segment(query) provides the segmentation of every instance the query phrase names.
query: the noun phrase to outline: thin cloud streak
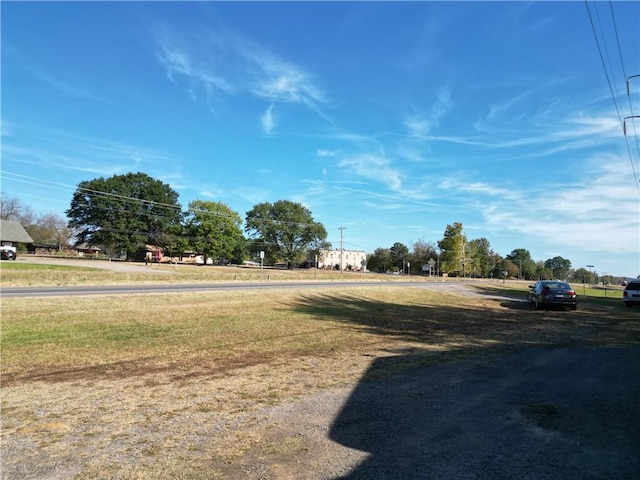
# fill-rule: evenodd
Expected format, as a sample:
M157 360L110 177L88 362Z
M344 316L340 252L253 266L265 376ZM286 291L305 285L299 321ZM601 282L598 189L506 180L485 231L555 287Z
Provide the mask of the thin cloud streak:
M315 111L319 105L326 102L325 96L310 74L292 63L278 57L271 52L248 39L226 28L220 28L221 33L225 38L214 37L211 33L202 36L199 41L204 42L204 46L195 44L193 39L186 35L180 37L181 48L168 38L179 37L176 33L165 30L158 34L156 39L160 47L157 57L165 69L169 78L177 84L177 77L185 77L189 83L200 86L207 92L207 101L211 94L217 93L230 95L242 93L274 103L295 103L304 105ZM224 66L227 62L244 67L232 72ZM210 66L217 67L215 74Z

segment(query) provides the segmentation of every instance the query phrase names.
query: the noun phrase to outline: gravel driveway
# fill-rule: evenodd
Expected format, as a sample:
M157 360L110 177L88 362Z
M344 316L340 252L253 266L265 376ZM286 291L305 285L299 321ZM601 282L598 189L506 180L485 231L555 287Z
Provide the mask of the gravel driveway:
M640 473L640 347L534 346L487 361L464 360L412 370L385 380L359 382L354 389L332 389L262 413L269 428L267 444L295 444L301 454L296 458L266 458L258 451L246 458L244 474L249 478L278 479L532 479L636 479ZM402 362L402 357L387 357L374 360L368 373L393 368L393 364ZM228 470L229 478L241 478L237 471Z

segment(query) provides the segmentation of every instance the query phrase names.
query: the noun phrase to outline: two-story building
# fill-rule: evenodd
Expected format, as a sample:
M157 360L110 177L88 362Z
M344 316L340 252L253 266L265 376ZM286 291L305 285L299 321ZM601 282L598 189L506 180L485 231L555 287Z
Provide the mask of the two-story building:
M317 268L322 269L329 270L336 269L334 270L366 271L367 256L365 251L361 251L342 249L328 249L320 251L317 261ZM310 265L315 265L316 258L309 258L308 260Z

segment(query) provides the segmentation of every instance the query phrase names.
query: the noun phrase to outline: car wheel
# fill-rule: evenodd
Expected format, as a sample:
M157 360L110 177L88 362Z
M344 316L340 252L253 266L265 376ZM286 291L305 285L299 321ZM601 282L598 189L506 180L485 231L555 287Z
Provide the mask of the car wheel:
M573 304L572 306L571 304L571 310L575 310L573 311L577 310L577 304Z
M6 254L6 259L9 260L14 260L16 259L16 255L15 253L11 251L7 251Z
M630 302L625 302L625 306L630 308L634 305Z
M535 300L535 308L538 310L542 308L542 306L539 302L537 298Z

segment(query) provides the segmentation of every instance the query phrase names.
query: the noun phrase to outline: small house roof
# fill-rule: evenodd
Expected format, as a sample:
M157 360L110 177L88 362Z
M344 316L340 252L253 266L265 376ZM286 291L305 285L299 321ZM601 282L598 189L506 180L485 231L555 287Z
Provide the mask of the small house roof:
M74 246L75 250L82 250L101 251L100 247L89 245L89 244L85 242Z
M0 242L25 243L33 243L33 240L19 222L8 220L0 220Z

